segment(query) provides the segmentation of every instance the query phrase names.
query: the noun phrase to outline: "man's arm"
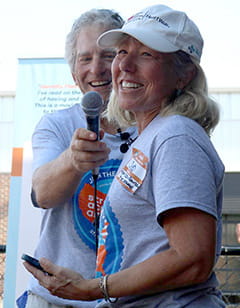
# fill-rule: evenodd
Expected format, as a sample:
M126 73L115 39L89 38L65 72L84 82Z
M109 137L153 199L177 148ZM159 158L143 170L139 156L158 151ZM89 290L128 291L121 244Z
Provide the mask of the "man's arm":
M74 134L70 146L55 159L47 163L36 169L33 175L32 187L35 197L35 201L40 208L52 208L62 204L70 198L71 198L78 185L80 180L84 173L103 164L107 159L110 150L107 148L106 144L100 141L95 141L96 137L95 133L93 133L83 128L78 128Z

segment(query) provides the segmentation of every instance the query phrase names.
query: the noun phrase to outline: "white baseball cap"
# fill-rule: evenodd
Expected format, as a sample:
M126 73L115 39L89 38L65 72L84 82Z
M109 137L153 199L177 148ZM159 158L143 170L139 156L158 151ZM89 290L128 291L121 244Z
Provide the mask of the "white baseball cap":
M117 45L124 35L130 35L145 45L152 49L162 52L174 52L181 50L188 54L199 62L201 57L203 45L203 40L198 28L193 21L189 19L186 13L174 10L164 5L154 5L146 8L129 18L121 29L116 29L110 30L104 33L99 37L98 42L99 46L104 48L107 47L113 47Z

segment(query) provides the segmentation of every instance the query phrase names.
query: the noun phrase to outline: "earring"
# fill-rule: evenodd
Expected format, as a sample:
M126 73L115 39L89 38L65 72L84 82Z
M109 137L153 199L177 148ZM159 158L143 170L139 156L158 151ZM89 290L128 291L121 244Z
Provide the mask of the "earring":
M176 89L175 92L176 98L180 96L182 93L183 92L182 89Z

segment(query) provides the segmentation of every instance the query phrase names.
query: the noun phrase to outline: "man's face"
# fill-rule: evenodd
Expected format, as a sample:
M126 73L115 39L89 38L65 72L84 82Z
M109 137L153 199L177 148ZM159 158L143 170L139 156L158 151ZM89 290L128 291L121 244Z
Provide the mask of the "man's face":
M116 52L111 49L102 49L98 47L96 42L99 36L108 29L101 27L89 26L82 29L79 34L76 48L77 52L75 66L73 74L72 74L76 84L77 84L82 92L83 93L90 91L95 91L99 93L102 97L105 103L107 102L112 88L111 65Z

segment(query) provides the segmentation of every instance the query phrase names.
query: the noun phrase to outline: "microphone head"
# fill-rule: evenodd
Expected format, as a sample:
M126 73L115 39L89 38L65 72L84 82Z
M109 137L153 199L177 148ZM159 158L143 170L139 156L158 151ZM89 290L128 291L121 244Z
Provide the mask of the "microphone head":
M98 92L93 91L89 91L91 92L88 92L83 96L81 104L82 104L82 108L86 115L89 116L96 116L100 114L103 104L103 100L101 96Z

